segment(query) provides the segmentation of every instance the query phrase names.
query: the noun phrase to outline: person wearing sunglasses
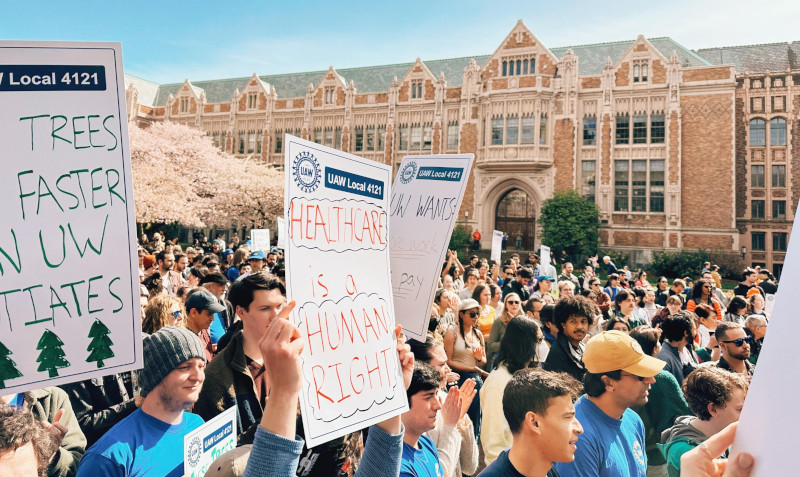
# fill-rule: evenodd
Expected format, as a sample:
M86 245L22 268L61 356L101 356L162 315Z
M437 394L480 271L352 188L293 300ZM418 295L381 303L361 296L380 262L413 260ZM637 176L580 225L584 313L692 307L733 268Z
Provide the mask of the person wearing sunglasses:
M506 327L512 318L523 315L522 307L522 303L519 296L515 293L510 293L505 296L503 303L503 311L493 322L486 344L487 356L488 359L484 369L490 373L493 368L494 360L500 349L500 344L506 331Z
M752 377L754 370L754 365L749 362L751 351L750 347L751 337L747 335L742 324L731 322L720 322L717 326L715 334L720 347L721 356L716 366L725 370L742 374L749 381Z
M587 371L583 381L585 393L575 404L576 416L585 431L577 439L574 463L555 463L554 468L563 476L624 477L644 477L647 471L647 458L645 452L645 432L642 420L630 407L646 405L650 387L655 381L654 377L666 366L664 362L645 353L639 343L625 333L615 330L603 332L591 338L586 345L583 360Z

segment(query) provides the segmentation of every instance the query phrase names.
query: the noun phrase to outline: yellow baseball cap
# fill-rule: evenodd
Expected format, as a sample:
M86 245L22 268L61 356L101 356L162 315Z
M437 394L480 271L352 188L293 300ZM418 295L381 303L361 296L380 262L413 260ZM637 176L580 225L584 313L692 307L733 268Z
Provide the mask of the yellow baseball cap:
M583 355L583 362L588 372L595 374L599 374L617 370L622 370L640 377L652 377L659 373L666 365L664 361L645 354L638 342L625 333L618 330L613 330L600 333L589 340Z

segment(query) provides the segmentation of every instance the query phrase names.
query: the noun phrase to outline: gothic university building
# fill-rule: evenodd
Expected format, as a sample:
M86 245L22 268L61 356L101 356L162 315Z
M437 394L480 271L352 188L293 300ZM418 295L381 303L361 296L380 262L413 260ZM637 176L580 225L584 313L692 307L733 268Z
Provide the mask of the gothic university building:
M557 190L573 188L597 204L601 212L601 244L606 248L630 250L637 262L645 262L657 250L704 249L744 254L747 263L763 265L780 274L800 191L800 63L800 42L690 50L668 37L548 49L520 20L492 55L369 67L203 81L159 85L130 75L126 79L129 119L138 125L167 120L202 128L220 148L240 157L253 156L268 166L283 167L283 134L288 133L396 167L406 154L475 153L474 167L459 218L461 224L481 230L488 249L493 228L513 235L522 230L525 249L539 247L541 234L536 225L542 203Z

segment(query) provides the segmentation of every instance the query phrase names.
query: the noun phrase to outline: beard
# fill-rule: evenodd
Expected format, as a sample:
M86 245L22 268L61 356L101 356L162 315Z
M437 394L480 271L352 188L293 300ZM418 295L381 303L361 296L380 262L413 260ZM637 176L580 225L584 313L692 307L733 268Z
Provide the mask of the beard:
M732 358L740 360L747 360L750 356L751 353L749 348L745 348L747 349L742 349L741 351L731 352L729 353Z

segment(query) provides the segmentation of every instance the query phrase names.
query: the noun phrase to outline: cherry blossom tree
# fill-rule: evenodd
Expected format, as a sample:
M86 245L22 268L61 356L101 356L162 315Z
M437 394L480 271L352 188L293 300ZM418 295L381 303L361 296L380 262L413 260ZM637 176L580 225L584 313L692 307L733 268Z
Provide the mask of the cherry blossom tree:
M202 130L171 122L158 122L145 129L130 125L130 141L137 222L178 223L187 227L228 227L235 226L264 227L283 212L283 173L258 163L251 159L239 159L220 150Z

